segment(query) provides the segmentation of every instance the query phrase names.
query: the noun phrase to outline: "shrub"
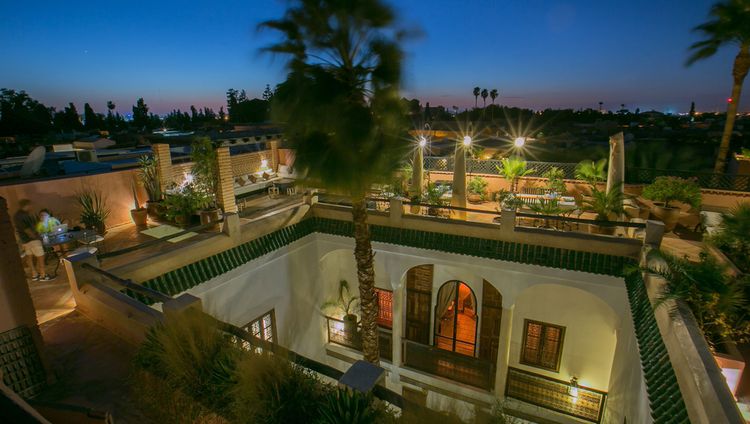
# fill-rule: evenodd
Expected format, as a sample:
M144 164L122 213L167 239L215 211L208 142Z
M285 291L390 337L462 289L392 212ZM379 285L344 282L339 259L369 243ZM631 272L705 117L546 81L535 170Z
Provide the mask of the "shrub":
M279 423L315 423L320 415L319 408L328 388L319 381L316 376L280 358L264 354L256 355L244 356L237 366L237 383L232 392L233 403L232 408L233 416L240 422L272 424Z
M481 196L484 200L486 192L488 186L488 182L482 177L476 176L471 179L467 185L467 188L470 193Z
M701 201L701 195L700 188L695 181L676 177L667 177L657 177L653 183L645 187L643 191L643 197L657 201L664 202L665 207L670 207L670 202L679 201L688 204L694 208L700 207Z
M383 423L389 421L394 422L394 417L388 411L383 403L377 400L370 394L363 394L359 392L341 388L337 388L327 392L320 407L320 424L372 424Z
M564 182L564 171L557 167L552 167L543 174L543 178L547 178L547 188L553 192L563 196L566 192L566 186Z
M606 172L605 168L607 164L607 159L603 158L598 161L586 160L582 161L576 165L575 174L576 179L585 181L593 185L606 179Z
M710 240L720 249L731 258L734 263L744 272L750 272L750 202L739 204L728 213L722 213L722 222L718 233L713 236Z

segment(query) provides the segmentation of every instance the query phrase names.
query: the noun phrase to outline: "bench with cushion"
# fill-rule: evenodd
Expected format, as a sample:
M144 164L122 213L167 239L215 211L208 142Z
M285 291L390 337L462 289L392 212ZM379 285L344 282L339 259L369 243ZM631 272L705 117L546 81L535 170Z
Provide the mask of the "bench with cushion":
M275 181L279 181L282 177L275 173L271 172L257 172L250 174L242 175L234 177L234 186L235 196L238 196L258 191L263 191Z

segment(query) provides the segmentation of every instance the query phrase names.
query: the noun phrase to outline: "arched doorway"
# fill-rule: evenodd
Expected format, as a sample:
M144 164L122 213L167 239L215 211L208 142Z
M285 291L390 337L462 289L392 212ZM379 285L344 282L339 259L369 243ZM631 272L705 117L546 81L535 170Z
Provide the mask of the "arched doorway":
M434 345L438 348L474 357L476 348L477 316L477 304L476 297L470 287L463 282L454 280L445 283L439 288L435 310L435 320Z

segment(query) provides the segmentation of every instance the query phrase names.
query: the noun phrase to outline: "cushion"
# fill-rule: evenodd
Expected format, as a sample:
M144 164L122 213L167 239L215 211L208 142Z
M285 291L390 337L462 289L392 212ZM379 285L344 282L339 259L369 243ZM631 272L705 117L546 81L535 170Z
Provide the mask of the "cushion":
M265 180L269 180L271 178L270 174L269 174L265 172L263 172L262 176Z
M257 181L257 177L255 175L251 174L247 176L249 177L248 178L251 183L255 183Z

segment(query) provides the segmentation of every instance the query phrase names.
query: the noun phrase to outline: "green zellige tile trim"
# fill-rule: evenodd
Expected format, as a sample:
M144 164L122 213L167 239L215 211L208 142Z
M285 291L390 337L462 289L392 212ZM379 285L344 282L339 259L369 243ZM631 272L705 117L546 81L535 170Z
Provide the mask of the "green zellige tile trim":
M372 225L370 227L373 241L506 261L615 276L622 276L623 267L629 262L631 258L564 249L456 235ZM353 235L353 222L321 218L309 218L226 251L201 260L147 281L143 285L171 296L189 289L240 266L252 260L276 250L314 232L349 237ZM143 296L126 290L127 294L147 304L152 303Z
M625 278L628 297L638 345L642 368L647 390L652 417L655 424L678 423L690 423L682 395L665 345L656 321L653 309L646 292L646 288L640 272L636 272Z

